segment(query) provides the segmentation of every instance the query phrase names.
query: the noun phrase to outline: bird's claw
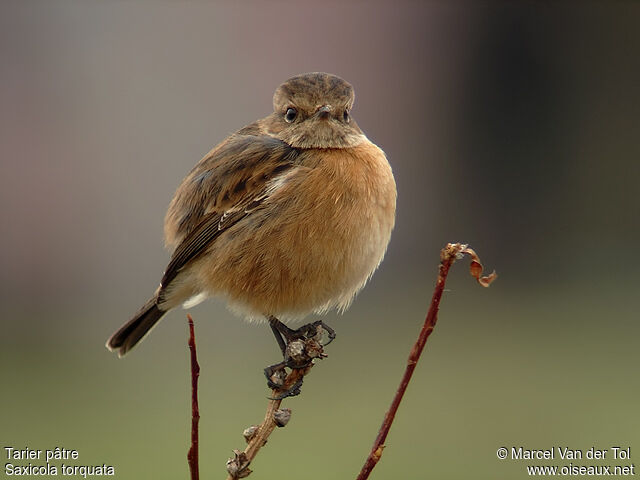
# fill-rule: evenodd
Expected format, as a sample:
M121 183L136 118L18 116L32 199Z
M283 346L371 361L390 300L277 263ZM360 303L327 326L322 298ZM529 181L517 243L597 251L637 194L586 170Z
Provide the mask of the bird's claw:
M301 392L301 387L303 383L303 378L298 379L291 387L279 395L272 397L267 397L271 400L282 400L282 399L299 395Z
M265 368L264 372L267 379L267 386L273 390L284 390L287 377L286 367L293 370L305 369L312 365L315 358L323 359L327 356L322 349L336 338L336 332L330 327L320 320L304 325L295 330L289 328L272 315L269 322L283 355L283 361ZM302 384L301 379L273 399L281 399L300 394L300 388ZM325 343L321 343L323 335L326 331L329 340Z

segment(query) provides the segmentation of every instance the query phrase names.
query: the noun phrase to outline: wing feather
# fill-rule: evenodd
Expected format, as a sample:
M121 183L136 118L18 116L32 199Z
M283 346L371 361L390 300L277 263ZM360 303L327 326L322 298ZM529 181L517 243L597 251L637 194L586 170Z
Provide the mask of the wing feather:
M272 137L236 134L232 136L202 159L184 180L170 206L165 227L168 242L172 236L179 240L162 278L160 294L165 290L184 268L197 258L225 231L259 208L274 191L273 180L281 177L296 165L299 151ZM168 224L174 226L175 231L169 232Z

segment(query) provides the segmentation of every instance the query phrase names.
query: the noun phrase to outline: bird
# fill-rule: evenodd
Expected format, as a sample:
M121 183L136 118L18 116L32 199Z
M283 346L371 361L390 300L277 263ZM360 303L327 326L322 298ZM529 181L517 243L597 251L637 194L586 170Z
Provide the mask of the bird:
M169 205L164 224L165 244L173 252L159 285L151 297L134 316L108 339L106 347L121 357L139 343L168 311L180 306L190 308L209 297L223 298L232 311L249 320L268 321L282 350L294 331L285 325L313 314L323 314L333 309L344 312L383 260L394 227L397 191L392 169L383 151L366 137L351 115L355 97L352 85L336 75L314 72L294 76L276 88L273 98L273 112L230 135L206 154L184 178Z

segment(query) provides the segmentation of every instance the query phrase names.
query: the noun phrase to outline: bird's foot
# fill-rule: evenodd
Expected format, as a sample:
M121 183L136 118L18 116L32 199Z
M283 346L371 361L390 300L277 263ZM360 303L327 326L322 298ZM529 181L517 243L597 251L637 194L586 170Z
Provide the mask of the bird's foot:
M277 395L274 400L299 395L303 377L295 381L291 385L287 385L288 375L286 369L298 370L307 368L312 365L315 358L326 358L323 348L336 338L335 331L320 320L303 326L295 330L289 328L274 317L270 317L269 322L283 354L283 361L268 367L264 370L269 388L284 392ZM321 339L326 331L329 340L323 344Z

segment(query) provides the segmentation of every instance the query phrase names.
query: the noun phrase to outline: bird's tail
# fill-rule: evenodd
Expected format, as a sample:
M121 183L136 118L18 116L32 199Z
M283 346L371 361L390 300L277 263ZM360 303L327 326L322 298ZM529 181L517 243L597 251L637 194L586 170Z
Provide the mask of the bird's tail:
M152 328L162 317L167 312L158 307L157 302L157 296L154 295L140 310L132 319L125 324L108 339L106 346L109 350L117 352L119 357L123 356L137 344Z

